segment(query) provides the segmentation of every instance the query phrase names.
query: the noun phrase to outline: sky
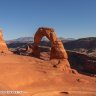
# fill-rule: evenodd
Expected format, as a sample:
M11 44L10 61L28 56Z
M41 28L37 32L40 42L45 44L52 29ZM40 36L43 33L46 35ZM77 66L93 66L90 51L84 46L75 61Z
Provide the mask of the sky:
M14 39L21 37L35 36L34 35L35 33L39 27L50 27L54 28L56 33L59 36L57 37L72 38L77 38L92 37L96 37L96 0L0 0L0 27L3 31L3 33L5 40L9 40Z

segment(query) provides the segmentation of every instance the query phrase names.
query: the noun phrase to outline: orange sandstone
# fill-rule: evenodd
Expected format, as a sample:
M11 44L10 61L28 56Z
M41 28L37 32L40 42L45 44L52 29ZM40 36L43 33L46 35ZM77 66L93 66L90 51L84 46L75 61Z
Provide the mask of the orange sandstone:
M54 33L54 29L50 28L46 28L42 27L38 29L34 37L34 43L33 52L34 56L38 57L39 59L40 57L40 50L39 45L41 41L42 37L46 36L50 41L51 43L51 48L50 59L54 61L55 58L57 61L61 60L59 61L63 61L58 63L59 64L59 68L63 70L67 70L71 68L70 67L68 60L68 56L64 47L61 40L59 39L58 38L55 32Z
M5 42L2 34L2 30L0 30L0 52L8 51L8 48Z

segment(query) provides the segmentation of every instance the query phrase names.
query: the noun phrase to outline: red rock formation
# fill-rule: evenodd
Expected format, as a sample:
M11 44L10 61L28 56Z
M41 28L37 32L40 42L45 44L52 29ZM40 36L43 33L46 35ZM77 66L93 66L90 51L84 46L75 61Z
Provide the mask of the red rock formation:
M2 30L0 30L0 52L8 51L8 49L3 37L2 32Z
M62 40L56 40L52 45L51 52L50 59L68 59L68 57L63 45L61 41Z
M55 59L60 60L59 64L59 68L65 70L67 69L68 71L68 67L70 70L70 66L68 60L67 61L68 57L67 54L61 41L61 40L58 39L53 29L51 28L39 28L36 33L34 37L34 45L33 52L34 56L41 58L40 57L40 52L39 45L41 40L43 36L46 36L51 42L51 49L50 58L51 60Z
M46 36L51 42L51 47L52 45L51 52L50 59L67 59L68 57L63 45L61 41L61 40L58 39L53 29L51 28L39 28L36 33L34 37L34 47L35 45L34 52L34 53L37 57L37 54L39 58L40 56L39 52L40 52L38 47L39 47L40 42L43 36Z

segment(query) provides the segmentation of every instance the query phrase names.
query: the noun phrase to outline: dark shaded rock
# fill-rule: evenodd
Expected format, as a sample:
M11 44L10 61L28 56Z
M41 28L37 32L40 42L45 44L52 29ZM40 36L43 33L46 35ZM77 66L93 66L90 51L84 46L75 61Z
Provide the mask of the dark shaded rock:
M96 74L96 58L95 57L91 57L87 55L76 52L72 51L67 51L69 57L69 61L72 68L78 70L78 71L82 71L94 74Z

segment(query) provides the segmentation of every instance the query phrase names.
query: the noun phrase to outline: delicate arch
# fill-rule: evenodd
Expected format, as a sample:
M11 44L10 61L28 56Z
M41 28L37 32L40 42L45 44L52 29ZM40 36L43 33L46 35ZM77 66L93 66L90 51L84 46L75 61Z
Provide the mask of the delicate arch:
M46 28L42 27L38 29L34 37L34 46L33 51L34 49L33 53L36 57L40 57L40 52L39 45L41 41L42 37L46 36L50 41L51 43L51 50L50 59L67 59L68 57L66 52L61 41L61 40L58 39L53 29L51 28Z
M57 39L57 37L53 29L51 28L44 28L42 27L38 29L34 37L34 43L36 44L40 44L42 37L46 36L51 42L52 43L56 41Z

